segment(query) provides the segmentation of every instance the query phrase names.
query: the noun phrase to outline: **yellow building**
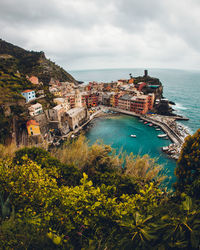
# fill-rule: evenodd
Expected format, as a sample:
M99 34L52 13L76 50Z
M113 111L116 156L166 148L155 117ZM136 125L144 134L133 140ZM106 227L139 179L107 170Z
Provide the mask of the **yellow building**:
M34 120L31 120L27 121L26 125L29 137L30 136L39 135L41 134L40 131L39 123Z
M110 96L110 106L115 107L115 98L113 94Z
M62 95L61 91L55 91L54 94L56 96L61 97Z

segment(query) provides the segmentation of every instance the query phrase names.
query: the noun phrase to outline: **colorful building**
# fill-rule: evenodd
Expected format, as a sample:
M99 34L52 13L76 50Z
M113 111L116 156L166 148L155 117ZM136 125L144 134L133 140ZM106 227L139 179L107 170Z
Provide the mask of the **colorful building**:
M150 94L148 94L148 110L152 110L153 108L155 97L156 96L152 93Z
M131 98L134 96L127 94L124 95L120 97L119 96L118 103L118 108L125 110L130 111L130 104Z
M142 91L142 90L147 84L144 82L140 82L136 84L135 83L135 87L138 91Z
M129 85L130 84L134 83L134 78L132 78L128 80Z
M130 107L130 111L140 114L146 114L148 111L148 96L144 95L139 95L141 96L134 96L131 98Z
M96 93L91 94L85 95L85 101L88 108L97 106L98 104L98 95L100 94Z
M20 94L24 95L22 96L26 98L26 103L28 103L30 101L35 99L36 98L35 93L35 91L31 90L26 90L24 91Z
M38 77L34 76L31 76L29 79L29 81L33 84L38 85L39 83Z
M39 135L41 134L40 132L40 128L39 123L34 120L29 120L28 122L27 120L26 127L27 127L28 135L31 136Z
M29 113L31 116L35 116L40 114L43 113L42 105L39 103L35 103L37 104L32 105L28 108L29 112Z

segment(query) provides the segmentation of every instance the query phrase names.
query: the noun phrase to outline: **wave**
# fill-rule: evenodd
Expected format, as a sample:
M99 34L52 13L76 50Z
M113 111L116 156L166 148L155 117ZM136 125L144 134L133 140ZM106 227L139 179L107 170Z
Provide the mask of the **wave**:
M175 110L187 110L189 108L184 107L182 104L178 103L176 103L176 105L174 107Z

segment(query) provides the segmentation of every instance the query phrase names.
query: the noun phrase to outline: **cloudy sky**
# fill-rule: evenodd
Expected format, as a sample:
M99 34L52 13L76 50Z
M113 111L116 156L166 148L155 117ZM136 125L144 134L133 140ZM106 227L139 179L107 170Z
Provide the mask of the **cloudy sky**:
M45 51L46 56L65 68L66 70L83 69L116 68L168 68L191 69L199 69L200 63L200 0L183 0L179 1L171 0L33 0L0 0L0 36L2 39L29 50Z

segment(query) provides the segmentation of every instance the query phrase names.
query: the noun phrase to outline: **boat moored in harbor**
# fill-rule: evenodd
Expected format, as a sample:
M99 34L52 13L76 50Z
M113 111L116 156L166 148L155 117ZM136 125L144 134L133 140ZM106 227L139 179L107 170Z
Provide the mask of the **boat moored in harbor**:
M132 134L130 136L134 138L137 136Z
M167 136L167 134L161 134L157 135L159 138L163 138Z

